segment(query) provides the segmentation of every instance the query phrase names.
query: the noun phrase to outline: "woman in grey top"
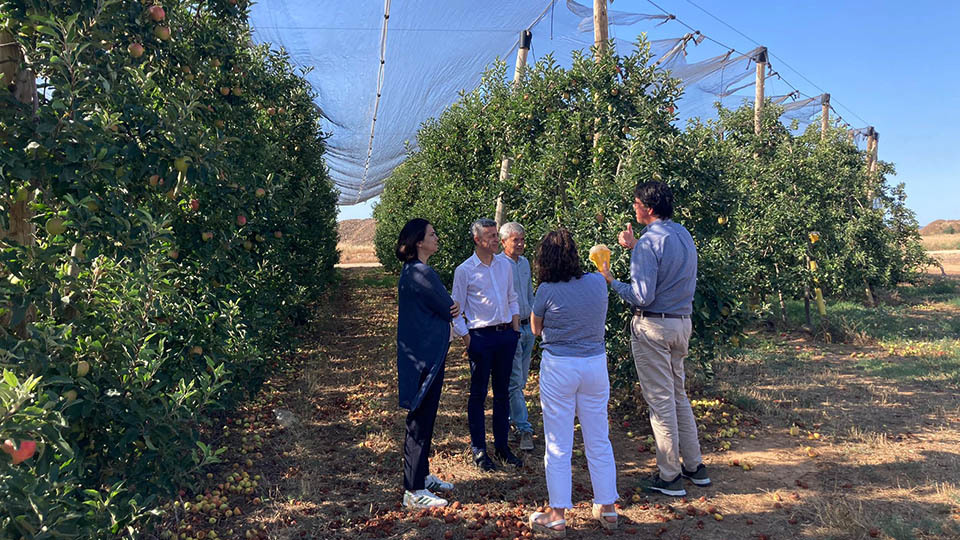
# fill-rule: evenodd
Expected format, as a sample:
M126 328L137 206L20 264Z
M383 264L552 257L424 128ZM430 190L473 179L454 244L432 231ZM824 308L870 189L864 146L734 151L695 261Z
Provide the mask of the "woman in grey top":
M545 512L536 512L529 517L533 530L557 536L565 535L564 511L572 507L571 490L571 458L574 430L574 417L579 417L594 494L593 517L605 528L611 529L617 526L617 515L614 504L617 498L615 461L608 435L607 409L609 390L604 334L608 295L605 279L599 273L583 273L575 244L568 230L561 229L547 234L538 247L536 259L539 285L535 296L531 324L533 334L542 336L542 357L540 367L540 392L544 429L546 477L550 508Z

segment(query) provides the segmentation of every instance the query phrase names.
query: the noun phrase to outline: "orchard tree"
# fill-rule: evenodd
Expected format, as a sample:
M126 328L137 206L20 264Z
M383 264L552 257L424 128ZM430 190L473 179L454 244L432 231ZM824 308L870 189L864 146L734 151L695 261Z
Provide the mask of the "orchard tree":
M399 268L392 251L401 226L412 216L430 219L440 236L441 249L430 261L449 284L455 267L472 253L469 224L479 217L493 217L498 196L506 209L504 220L521 222L526 229L531 253L544 233L562 226L572 232L585 262L591 245L602 242L613 248L612 271L626 280L630 253L616 245L617 233L633 220L632 191L639 181L654 179L670 183L677 191L678 221L690 228L703 255L700 271L702 283L695 301L694 357L705 364L717 348L725 346L741 327L736 288L725 288L723 275L735 275L733 264L715 244L728 241L714 238L735 195L721 182L717 149L705 147L673 126L675 101L681 95L677 82L651 66L648 44L641 42L634 53L621 57L606 53L599 61L575 53L570 69L562 69L548 55L529 68L517 88L506 81L506 65L498 62L485 75L480 85L434 120L424 123L418 135L418 148L392 176L373 215L377 220L377 255L388 268ZM625 304L613 295L607 321L608 349L623 382L630 380L629 334L623 330L629 313ZM510 176L501 182L499 172L501 157L514 158Z
M0 395L0 441L10 437L14 453L24 453L21 441L36 442L36 453L25 461L0 453L0 536L29 538L41 534L88 538L135 535L135 525L151 515L157 495L168 494L222 455L201 443L199 425L209 414L256 390L268 373L270 357L287 347L292 321L303 319L303 304L317 297L334 276L336 197L323 163L324 145L314 93L283 52L251 44L245 0L60 2L49 0L7 0L0 11L0 27L16 41L19 73L31 71L39 84L35 107L0 88L0 211L6 228L19 204L27 208L33 235L27 242L8 236L0 246L0 367L10 374Z

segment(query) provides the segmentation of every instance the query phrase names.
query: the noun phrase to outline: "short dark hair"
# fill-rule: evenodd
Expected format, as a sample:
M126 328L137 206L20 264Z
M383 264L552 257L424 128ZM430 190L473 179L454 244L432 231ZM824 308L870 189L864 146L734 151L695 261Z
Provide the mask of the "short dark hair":
M408 221L404 226L400 232L395 251L397 259L404 263L416 259L418 255L417 243L424 240L427 226L431 223L423 218L415 218Z
M560 229L546 234L539 244L536 255L537 274L539 283L554 282L565 282L573 278L580 278L584 273L582 269L576 245L569 231L565 229Z
M634 197L638 200L645 206L651 209L658 218L664 219L668 219L672 218L674 211L674 201L672 191L668 185L659 181L645 181L647 182L638 183L634 191Z

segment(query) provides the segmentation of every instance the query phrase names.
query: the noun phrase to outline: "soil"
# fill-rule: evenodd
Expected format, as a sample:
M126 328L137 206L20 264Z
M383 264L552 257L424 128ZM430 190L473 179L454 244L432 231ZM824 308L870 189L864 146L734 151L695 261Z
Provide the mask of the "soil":
M927 268L927 272L933 274L938 275L942 274L950 276L960 276L960 250L942 250L938 251L929 251L926 253L939 260L943 267L942 273L939 267L932 266Z
M745 354L720 363L712 383L690 371L704 457L714 485L703 489L688 483L684 500L639 492L639 480L655 471L655 457L646 441L651 431L636 387L615 389L611 397L611 438L617 462L621 528L605 532L590 516L590 478L582 452L573 456L574 509L568 512L567 538L662 538L666 539L799 538L960 538L960 391L959 381L934 377L906 383L863 370L866 361L898 362L903 351L815 342L807 336L758 332L749 337ZM535 422L535 451L525 454L524 469L481 473L469 460L466 409L470 373L462 348L456 341L450 351L434 439L431 472L455 484L449 509L431 512L402 509L402 443L405 413L396 406L396 279L375 268L341 269L344 281L317 309L296 354L285 360L287 368L244 413L262 419L279 407L291 411L298 424L270 430L262 459L253 467L263 475L262 505L247 506L237 532L251 526L270 539L445 538L530 538L532 533L524 524L529 514L546 504L536 362L526 389L531 420ZM925 316L960 317L957 304L916 307ZM583 449L578 430L575 450Z

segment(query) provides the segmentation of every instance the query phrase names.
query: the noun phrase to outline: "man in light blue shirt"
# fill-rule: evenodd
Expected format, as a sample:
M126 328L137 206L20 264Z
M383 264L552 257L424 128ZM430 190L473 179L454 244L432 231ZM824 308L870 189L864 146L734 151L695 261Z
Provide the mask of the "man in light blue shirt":
M645 226L640 237L635 239L631 224L619 234L619 245L631 250L631 278L628 284L614 279L608 268L600 269L606 280L635 313L631 322L631 346L643 395L648 407L656 444L658 472L645 483L644 490L680 497L686 495L682 478L686 478L698 486L707 486L711 483L702 460L695 418L684 387L684 363L692 330L691 315L697 275L697 252L691 235L684 227L671 219L674 212L672 190L662 182L651 181L638 184L634 192L634 207L637 221Z
M519 449L524 450L533 450L533 429L528 419L525 397L523 391L528 379L532 351L535 339L530 327L530 319L534 298L530 263L523 255L525 248L525 230L519 223L510 222L502 225L499 230L499 236L504 251L497 256L509 261L513 269L514 287L516 292L519 310L520 335L513 362L513 366L509 384L510 408L510 421L520 440Z

